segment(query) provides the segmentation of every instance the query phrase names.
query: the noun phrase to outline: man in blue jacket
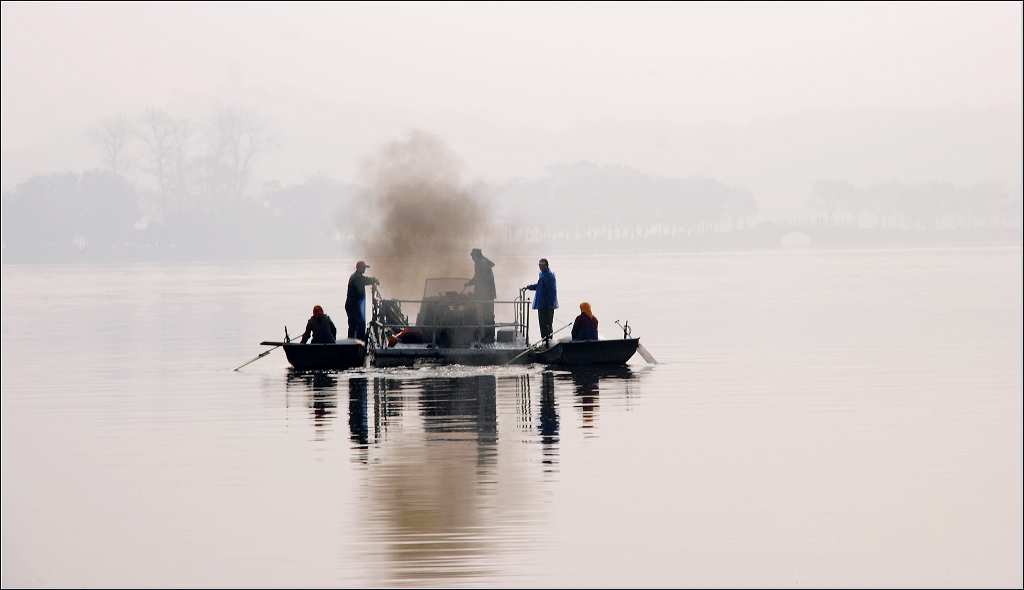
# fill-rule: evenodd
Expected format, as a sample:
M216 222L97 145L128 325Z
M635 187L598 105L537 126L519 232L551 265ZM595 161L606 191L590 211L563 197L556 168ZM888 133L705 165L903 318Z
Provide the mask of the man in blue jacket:
M558 308L556 280L555 274L550 271L547 258L540 258L539 263L540 274L537 283L529 285L525 288L536 292L533 304L533 309L537 310L541 335L542 339L549 340L553 331L553 325L554 310Z

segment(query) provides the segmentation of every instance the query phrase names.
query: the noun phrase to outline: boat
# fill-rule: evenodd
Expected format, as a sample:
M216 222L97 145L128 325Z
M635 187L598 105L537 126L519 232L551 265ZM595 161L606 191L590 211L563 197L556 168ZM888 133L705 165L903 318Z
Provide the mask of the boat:
M624 366L638 350L644 354L638 338L631 338L627 321L621 339L586 341L563 340L543 349L529 344L530 300L524 287L513 300L481 300L466 292L467 278L431 278L426 281L423 297L415 300L383 298L375 284L372 288L372 312L365 341L354 339L340 339L332 344L300 344L289 338L286 329L284 342L265 341L260 344L284 348L289 363L297 370L346 370L366 366L368 356L371 365L377 367L414 366L418 364L501 365L512 363L533 363L567 366Z
M365 366L367 353L366 343L357 339L338 339L335 343L317 344L308 343L304 344L292 341L279 342L269 341L262 341L260 345L282 346L290 365L299 371L318 370L346 370Z
M639 338L630 338L619 339L576 341L568 340L557 342L548 348L534 352L529 355L531 362L553 365L582 366L611 365L625 365L636 352L639 345Z
M514 300L479 300L466 290L467 278L440 277L426 279L422 299L383 299L374 285L373 290L373 305L368 333L373 365L383 367L429 364L495 365L517 360L528 348L528 300L523 288ZM496 321L496 316L505 321Z

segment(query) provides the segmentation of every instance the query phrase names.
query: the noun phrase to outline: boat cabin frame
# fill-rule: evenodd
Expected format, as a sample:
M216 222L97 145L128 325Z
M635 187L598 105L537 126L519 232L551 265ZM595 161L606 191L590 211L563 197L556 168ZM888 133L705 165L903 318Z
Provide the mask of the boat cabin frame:
M530 309L531 301L525 288L521 288L513 300L474 299L472 293L466 293L464 286L461 291L447 290L437 285L451 285L456 288L465 284L470 279L455 277L443 277L426 279L423 299L384 299L376 285L372 285L372 307L367 329L367 348L377 361L392 360L411 361L425 359L474 364L485 364L507 361L529 348ZM483 311L487 307L510 306L512 319L508 321L488 321L480 319L489 315ZM413 332L416 340L412 345L395 341L404 331ZM409 318L402 309L417 306L417 319Z

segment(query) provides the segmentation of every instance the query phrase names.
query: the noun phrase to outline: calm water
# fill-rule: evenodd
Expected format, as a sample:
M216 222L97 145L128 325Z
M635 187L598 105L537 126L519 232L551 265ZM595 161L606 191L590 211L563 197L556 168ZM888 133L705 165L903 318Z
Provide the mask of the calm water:
M572 373L541 368L376 370L343 374L291 375L280 351L236 373L230 369L260 352L259 340L280 338L285 322L297 332L314 302L339 319L349 262L2 267L3 585L329 586L333 585L1020 586L1022 541L1021 249L758 253L552 259L564 308L589 299L608 337L615 319L627 319L662 364L649 368L638 356L626 370Z

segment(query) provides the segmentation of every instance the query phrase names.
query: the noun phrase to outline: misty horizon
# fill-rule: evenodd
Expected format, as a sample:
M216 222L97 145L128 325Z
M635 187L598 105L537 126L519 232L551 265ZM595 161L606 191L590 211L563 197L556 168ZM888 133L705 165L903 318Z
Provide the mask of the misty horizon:
M751 191L763 213L801 210L817 180L843 180L857 184L947 182L960 185L995 184L1016 192L1021 184L1021 82L1021 14L1013 4L852 5L498 5L449 8L433 5L132 5L128 6L3 4L3 189L9 191L34 175L105 167L95 133L105 122L118 117L137 124L150 112L164 113L202 128L216 111L246 112L267 136L253 163L250 190L268 183L295 184L319 175L353 183L364 160L381 146L417 130L439 136L462 161L472 179L499 186L543 175L548 166L584 162L631 168L650 176L713 178ZM414 51L390 51L398 40Z
M460 178L436 195L465 194L462 206L477 209L475 238L454 230L433 234L428 242L501 244L506 252L523 246L580 249L710 250L759 248L1020 244L1024 151L1021 72L1021 13L1011 4L560 4L526 5L221 4L45 5L3 4L3 250L4 261L247 256L304 256L385 250L368 246L390 220L367 213L378 188L363 172L386 147L429 136ZM441 215L429 205L405 219Z

